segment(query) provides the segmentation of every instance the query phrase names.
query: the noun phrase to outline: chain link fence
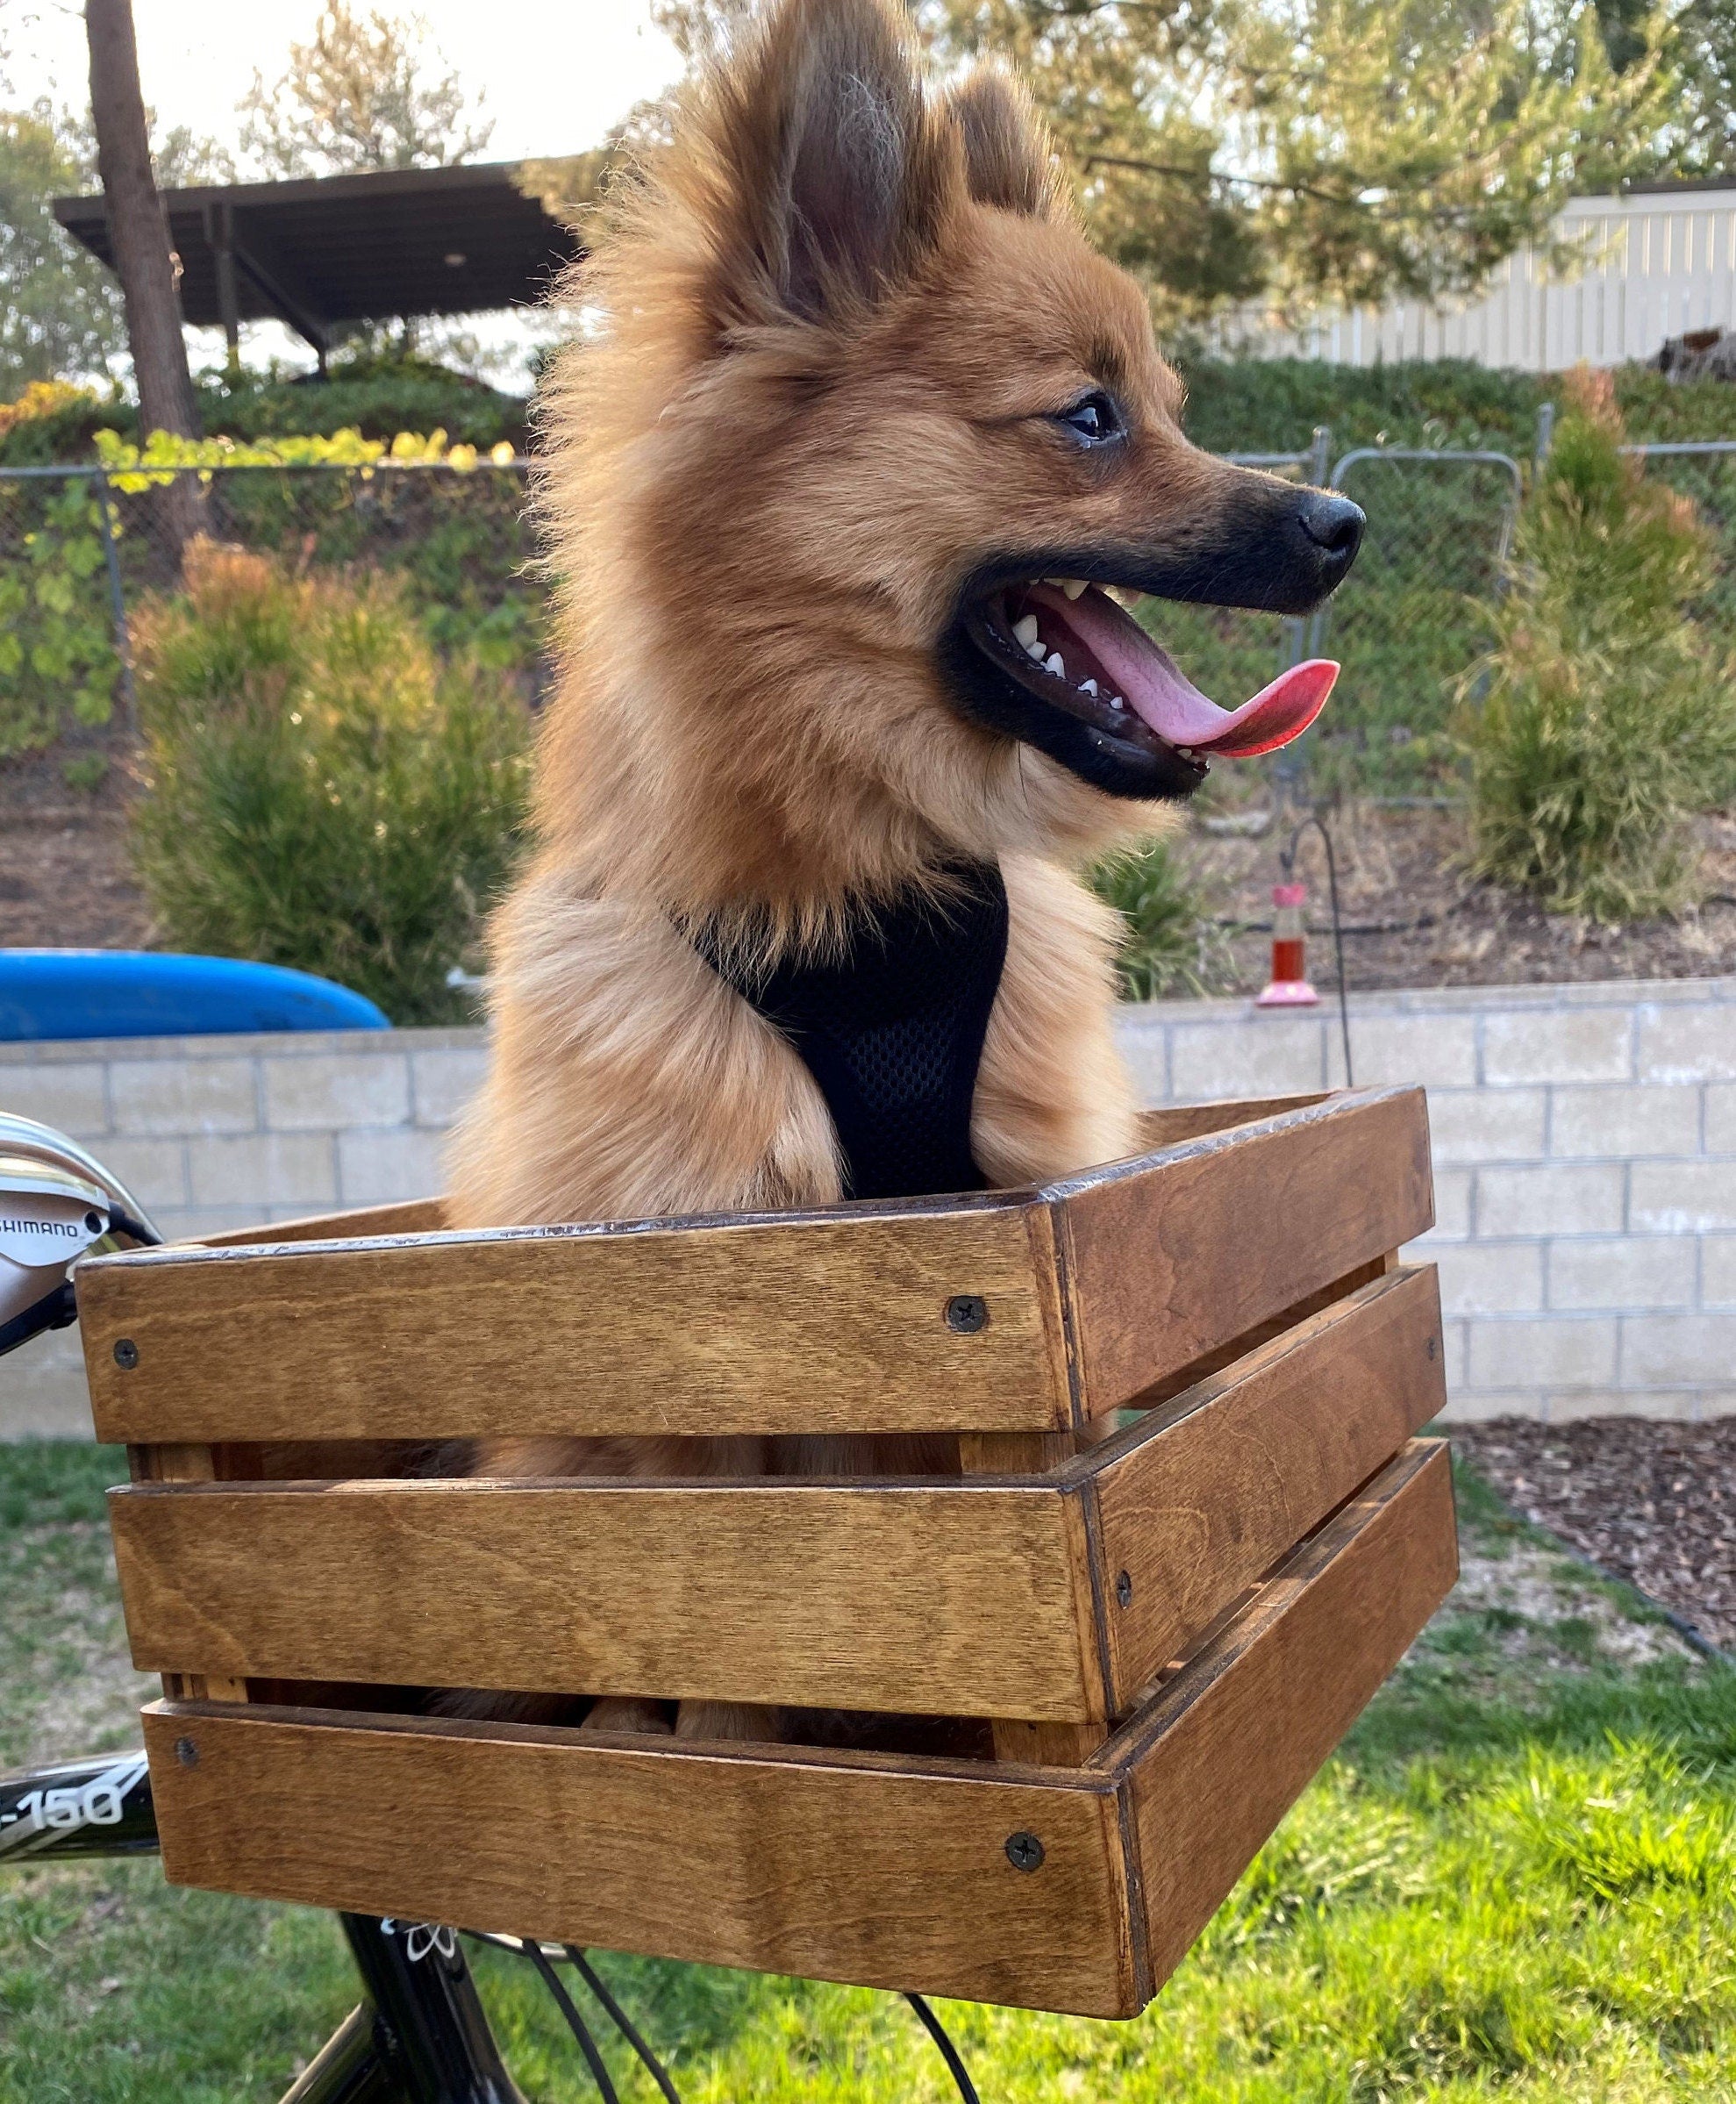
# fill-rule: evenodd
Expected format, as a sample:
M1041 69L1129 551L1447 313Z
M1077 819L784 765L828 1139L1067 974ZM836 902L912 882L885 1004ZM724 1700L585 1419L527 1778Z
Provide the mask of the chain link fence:
M0 469L0 759L43 746L71 724L105 722L116 706L133 712L130 641L133 626L154 598L175 590L184 544L196 533L266 554L296 571L370 572L392 578L418 612L436 648L449 655L468 654L513 676L532 704L540 697L546 592L533 571L524 466L459 468L438 463L382 462L370 466L229 466L195 469L120 471L90 468Z
M542 693L546 591L526 513L525 467L382 462L368 467L232 467L148 472L86 468L0 469L0 758L46 746L67 726L132 710L128 634L153 597L175 590L184 540L194 532L258 550L299 570L377 571L396 580L443 652L474 655L510 674L532 705ZM1335 456L1324 428L1304 451L1228 455L1291 479L1339 486L1362 505L1370 521L1360 562L1339 595L1310 619L1175 605L1161 610L1161 640L1205 692L1232 706L1304 655L1334 655L1345 671L1322 724L1297 746L1236 774L1240 784L1297 799L1350 793L1399 804L1455 798L1460 778L1452 732L1455 690L1487 641L1485 612L1501 590L1528 468L1504 453L1364 447ZM1736 648L1736 441L1637 445L1627 449L1697 504L1714 534L1718 573L1704 612Z

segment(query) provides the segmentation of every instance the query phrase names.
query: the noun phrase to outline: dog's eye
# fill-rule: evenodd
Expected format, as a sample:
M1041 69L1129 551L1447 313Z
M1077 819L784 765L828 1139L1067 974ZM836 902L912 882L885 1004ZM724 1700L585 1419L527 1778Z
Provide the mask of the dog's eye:
M1102 390L1093 390L1055 418L1087 445L1097 445L1125 435L1125 427L1114 402Z

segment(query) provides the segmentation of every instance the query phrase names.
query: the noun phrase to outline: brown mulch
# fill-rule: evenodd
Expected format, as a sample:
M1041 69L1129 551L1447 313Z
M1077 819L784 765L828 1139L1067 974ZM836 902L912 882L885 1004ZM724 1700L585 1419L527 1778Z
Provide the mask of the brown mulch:
M1624 1578L1691 1624L1709 1642L1736 1653L1736 1416L1697 1424L1627 1418L1586 1419L1553 1426L1514 1419L1451 1426L1452 1440L1518 1512L1548 1529L1607 1572Z

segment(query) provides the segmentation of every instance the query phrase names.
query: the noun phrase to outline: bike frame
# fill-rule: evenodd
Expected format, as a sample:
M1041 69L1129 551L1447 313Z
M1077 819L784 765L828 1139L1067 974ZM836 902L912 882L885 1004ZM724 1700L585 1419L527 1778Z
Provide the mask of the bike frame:
M346 1914L339 1916L366 1996L286 2093L281 2104L526 2104L504 2065L456 1933L449 1928ZM51 1862L156 1854L158 1838L147 1766L143 1751L133 1750L0 1776L0 1868Z

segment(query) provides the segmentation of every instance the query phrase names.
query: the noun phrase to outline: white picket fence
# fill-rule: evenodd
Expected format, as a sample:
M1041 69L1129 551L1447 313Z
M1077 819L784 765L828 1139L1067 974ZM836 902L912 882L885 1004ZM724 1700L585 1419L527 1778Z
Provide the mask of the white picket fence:
M1278 327L1256 303L1233 309L1213 333L1216 349L1265 358L1301 357L1361 367L1407 359L1464 358L1489 367L1544 372L1565 370L1583 361L1598 368L1654 357L1667 338L1707 328L1736 329L1736 186L1680 183L1572 200L1556 222L1558 235L1576 250L1576 267L1564 275L1533 248L1522 248L1498 268L1478 296L1466 302L1398 302L1385 307L1321 313L1297 330Z

